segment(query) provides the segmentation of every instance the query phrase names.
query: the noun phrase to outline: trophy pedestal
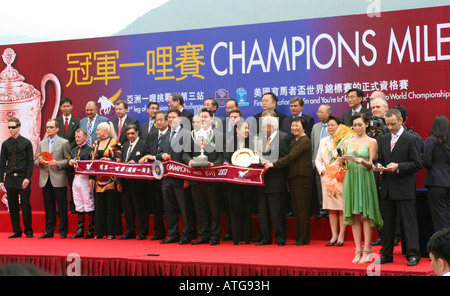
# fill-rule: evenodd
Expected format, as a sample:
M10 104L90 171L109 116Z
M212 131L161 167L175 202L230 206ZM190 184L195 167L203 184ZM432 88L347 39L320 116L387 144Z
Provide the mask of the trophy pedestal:
M193 157L193 162L191 166L195 168L207 167L209 166L208 159L206 155L199 155L201 156Z

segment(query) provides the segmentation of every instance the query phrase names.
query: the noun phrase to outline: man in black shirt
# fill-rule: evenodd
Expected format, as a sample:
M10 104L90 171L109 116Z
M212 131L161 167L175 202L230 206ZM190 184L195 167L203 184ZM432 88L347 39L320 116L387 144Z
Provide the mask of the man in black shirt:
M19 119L13 117L8 120L8 127L11 137L6 140L2 143L0 158L0 186L6 188L9 208L13 231L13 233L9 238L22 237L22 230L20 226L19 201L19 193L20 193L22 213L24 226L24 231L27 237L33 237L30 198L30 182L33 170L33 150L32 143L27 139L20 135L20 128L21 124Z

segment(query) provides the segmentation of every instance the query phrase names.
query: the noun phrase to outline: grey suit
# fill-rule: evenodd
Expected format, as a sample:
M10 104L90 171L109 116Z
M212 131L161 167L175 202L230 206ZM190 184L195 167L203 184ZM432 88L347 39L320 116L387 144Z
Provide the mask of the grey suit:
M54 231L56 227L56 210L55 201L58 205L60 218L60 223L59 232L62 237L66 236L68 231L67 196L67 177L65 168L67 167L68 159L71 154L69 141L57 136L51 150L49 151L49 139L47 138L39 142L34 163L36 167L40 167L39 185L42 189L43 195L45 214L46 234L53 236ZM58 166L52 167L48 165L39 163L38 158L42 152L50 152L54 160L58 161Z

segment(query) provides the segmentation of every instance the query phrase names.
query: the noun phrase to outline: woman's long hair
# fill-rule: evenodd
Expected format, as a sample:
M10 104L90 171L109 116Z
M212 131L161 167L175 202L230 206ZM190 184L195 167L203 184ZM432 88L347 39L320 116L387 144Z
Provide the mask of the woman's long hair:
M429 135L431 139L435 142L436 145L441 146L445 149L450 149L449 141L450 135L450 124L449 119L445 116L436 116L434 119Z

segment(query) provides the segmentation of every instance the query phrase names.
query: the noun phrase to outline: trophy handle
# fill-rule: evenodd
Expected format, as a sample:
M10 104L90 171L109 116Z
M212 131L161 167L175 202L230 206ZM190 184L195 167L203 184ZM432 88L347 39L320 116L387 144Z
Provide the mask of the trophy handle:
M58 79L55 74L50 73L46 73L42 79L41 84L41 89L42 97L39 108L40 107L41 111L46 101L46 92L45 88L46 84L49 80L52 81L55 87L55 104L51 118L56 118L57 113L58 113L60 101L61 99L61 88L60 83ZM44 138L47 137L47 132L44 137Z

